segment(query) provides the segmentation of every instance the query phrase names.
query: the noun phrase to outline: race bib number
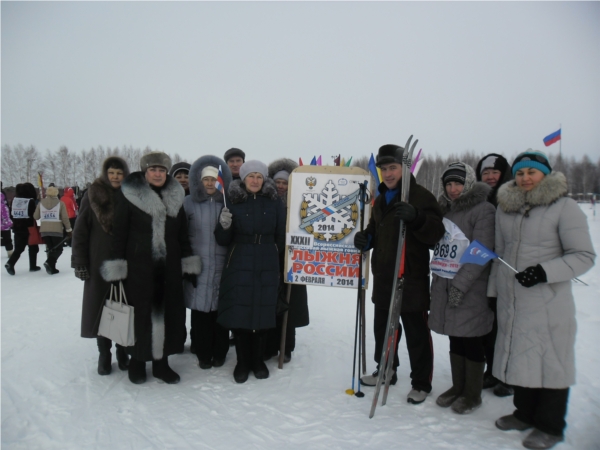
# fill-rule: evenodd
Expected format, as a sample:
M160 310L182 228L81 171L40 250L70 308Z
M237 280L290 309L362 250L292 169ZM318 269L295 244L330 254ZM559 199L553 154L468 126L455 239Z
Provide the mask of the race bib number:
M52 222L60 222L60 201L57 205L50 209L46 209L43 205L40 204L40 217L41 221Z
M453 279L462 265L459 262L463 254L469 245L471 243L458 226L448 219L444 217L443 221L446 231L442 239L435 245L432 259L430 265L431 271L440 277Z
M24 198L14 198L12 205L12 214L13 218L18 219L25 219L29 218L28 207L30 199Z

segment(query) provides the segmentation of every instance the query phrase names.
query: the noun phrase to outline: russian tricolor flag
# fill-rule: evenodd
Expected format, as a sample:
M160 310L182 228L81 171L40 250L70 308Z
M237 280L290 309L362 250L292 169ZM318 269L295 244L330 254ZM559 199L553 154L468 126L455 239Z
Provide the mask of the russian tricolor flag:
M218 171L218 175L217 180L215 184L216 189L219 191L225 196L224 189L224 184L222 172L221 167L221 165L219 165Z
M560 140L561 140L561 129L560 129L555 132L547 136L543 139L543 141L546 147L550 146L551 145Z

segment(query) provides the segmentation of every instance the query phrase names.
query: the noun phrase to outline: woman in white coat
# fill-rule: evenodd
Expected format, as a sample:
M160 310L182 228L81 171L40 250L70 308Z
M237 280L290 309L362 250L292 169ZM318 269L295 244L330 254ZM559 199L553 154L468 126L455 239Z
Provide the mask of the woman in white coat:
M501 381L514 386L514 413L496 420L496 426L502 430L519 430L534 429L523 441L525 448L546 449L563 440L569 388L575 381L574 347L576 330L575 307L570 280L585 273L593 266L595 257L586 217L575 201L567 197L567 181L561 172L553 172L545 153L529 149L517 156L512 166L514 180L503 185L498 192L495 249L496 253L518 271L517 275L508 267L495 260L488 288L488 296L497 297L498 331L496 342L493 375Z

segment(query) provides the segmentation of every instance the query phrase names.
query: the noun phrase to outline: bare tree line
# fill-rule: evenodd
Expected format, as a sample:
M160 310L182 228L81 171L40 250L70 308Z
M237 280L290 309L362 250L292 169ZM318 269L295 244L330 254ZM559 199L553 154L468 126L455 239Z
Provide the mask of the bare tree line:
M100 146L75 152L62 145L57 151L46 150L44 154L33 146L25 147L20 144L13 146L3 145L1 155L1 176L5 187L28 181L37 186L37 172L43 173L44 184L55 183L58 187L77 186L82 188L99 176L103 160L110 156L119 156L125 160L132 171L138 170L140 158L151 151L150 146L143 149L126 146L112 148ZM572 157L563 158L555 154L549 156L553 168L564 173L568 181L570 194L574 196L585 195L589 193L600 193L600 159L595 163L586 155L580 158ZM475 168L478 162L485 154L467 150L459 154L452 154L446 157L435 155L426 156L417 175L417 182L425 187L437 196L440 192L440 178L444 169L451 162L462 161ZM368 170L369 156L354 158L352 165ZM173 164L185 160L176 152L172 157ZM509 164L513 158L507 157Z
M19 183L30 182L37 187L37 173L42 173L45 187L52 183L60 187L71 186L83 187L90 183L100 175L102 164L105 159L110 156L118 156L124 159L132 171L138 170L140 158L153 150L149 147L142 149L126 146L113 148L100 146L77 152L69 150L66 146L62 146L56 151L47 150L43 153L33 146L25 147L19 144L14 146L3 145L1 155L1 173L2 181L5 187L14 186ZM176 153L171 157L174 163L183 161L180 155Z
M569 194L577 198L584 198L588 194L600 194L600 157L595 164L586 154L582 158L570 157L565 158L551 153L549 157L553 169L564 173L568 182ZM446 157L442 157L438 155L426 156L422 163L416 178L418 183L426 188L437 196L441 193L441 175L445 168L452 162L460 161L470 165L475 169L478 163L487 153L477 153L471 149L459 154L452 154ZM368 170L369 157L364 156L354 160L354 165ZM513 158L507 157L510 165Z

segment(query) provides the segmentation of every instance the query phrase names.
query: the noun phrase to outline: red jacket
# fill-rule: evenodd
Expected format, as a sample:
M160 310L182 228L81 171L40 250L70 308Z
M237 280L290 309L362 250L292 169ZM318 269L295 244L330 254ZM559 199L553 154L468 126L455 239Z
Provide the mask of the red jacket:
M77 216L78 206L74 197L74 192L72 188L69 187L65 188L63 197L59 200L65 204L69 219L75 218Z

